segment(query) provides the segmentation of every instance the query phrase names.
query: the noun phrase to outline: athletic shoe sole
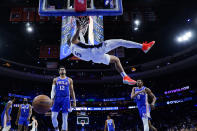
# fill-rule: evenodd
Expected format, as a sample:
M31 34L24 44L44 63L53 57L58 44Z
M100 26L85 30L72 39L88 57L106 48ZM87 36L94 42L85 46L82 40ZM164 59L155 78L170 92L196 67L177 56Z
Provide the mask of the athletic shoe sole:
M126 81L123 80L123 84L134 85L137 83L133 83Z
M145 51L143 52L146 53L155 45L155 41L154 40L154 44Z

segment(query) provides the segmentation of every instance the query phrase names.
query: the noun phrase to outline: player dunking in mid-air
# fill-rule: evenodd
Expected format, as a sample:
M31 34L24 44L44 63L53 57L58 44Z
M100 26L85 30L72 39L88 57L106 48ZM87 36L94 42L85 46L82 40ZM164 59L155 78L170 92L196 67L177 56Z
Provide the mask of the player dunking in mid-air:
M113 119L111 119L111 118L108 114L107 119L105 122L105 127L104 131L111 131L115 131L115 124ZM107 129L108 130L106 130L106 129Z
M53 126L55 129L55 131L59 131L57 117L59 112L62 111L62 131L68 131L68 121L67 123L68 116L68 112L72 111L71 110L70 101L70 96L72 97L73 101L73 107L76 107L76 103L75 94L73 86L73 80L70 78L66 76L66 72L65 67L61 66L59 69L59 72L60 76L56 78L54 78L52 86L51 94L51 98L53 102L52 111L52 122Z
M143 83L142 80L137 80L137 86L139 87L135 87L132 89L131 98L132 100L134 97L137 104L140 116L141 116L143 123L144 127L144 131L149 131L149 127L150 128L154 131L158 131L157 130L151 123L150 119L151 119L150 115L150 111L151 107L153 110L155 107L156 98L154 94L152 93L150 89L144 86L143 87ZM148 96L151 96L152 100L151 106L150 104L149 106L148 100Z
M79 34L81 29L81 25L80 25L78 20L76 20L77 25L77 29L73 37L72 38L71 42L68 41L69 45L70 43L70 48L73 55L81 59L81 60L88 61L92 60L95 63L102 63L108 65L111 63L114 63L117 70L121 75L123 78L123 83L126 84L132 85L136 84L136 81L131 79L125 72L118 57L112 55L108 55L107 53L114 49L115 49L122 46L122 47L129 48L138 48L147 53L155 43L155 41L149 42L151 43L146 43L140 44L135 42L119 39L113 39L104 41L101 43L97 45L89 45L80 41L78 38L79 38Z

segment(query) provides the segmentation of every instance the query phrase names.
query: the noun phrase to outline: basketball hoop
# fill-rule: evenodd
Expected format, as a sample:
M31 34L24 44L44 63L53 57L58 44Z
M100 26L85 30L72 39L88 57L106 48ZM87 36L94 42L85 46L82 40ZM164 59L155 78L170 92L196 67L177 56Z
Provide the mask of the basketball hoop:
M81 122L82 127L84 127L85 123L85 121L83 119Z
M78 21L81 26L81 32L83 36L86 34L88 28L89 22L89 16L77 16L76 18L75 16L75 21L76 19L77 23Z

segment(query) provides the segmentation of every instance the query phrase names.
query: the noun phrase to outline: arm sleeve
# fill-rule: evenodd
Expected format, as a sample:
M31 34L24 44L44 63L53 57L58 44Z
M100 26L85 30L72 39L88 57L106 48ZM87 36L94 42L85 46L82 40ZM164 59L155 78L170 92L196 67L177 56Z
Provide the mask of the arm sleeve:
M55 90L55 86L57 85L52 85L51 95L51 99L54 99L56 93Z

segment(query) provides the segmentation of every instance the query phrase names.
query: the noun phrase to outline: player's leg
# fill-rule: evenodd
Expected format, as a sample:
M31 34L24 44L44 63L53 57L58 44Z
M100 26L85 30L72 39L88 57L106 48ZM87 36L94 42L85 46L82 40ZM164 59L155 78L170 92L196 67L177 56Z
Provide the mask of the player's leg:
M24 131L28 131L28 126L24 126Z
M144 131L149 131L149 121L150 115L148 110L147 109L148 106L142 106L138 108L140 115L141 118L143 123Z
M136 81L132 80L125 72L123 68L119 58L115 56L111 55L110 56L110 63L114 63L115 65L116 70L120 73L123 78L123 83L131 85L133 85L137 82Z
M22 129L23 125L19 124L18 125L18 131L22 131Z
M144 131L149 131L149 122L147 121L149 121L148 118L149 117L142 117L143 124L144 128Z
M5 127L1 130L4 131L10 131L11 125Z
M109 52L110 51L119 47L132 48L137 48L142 49L146 54L155 43L155 41L153 41L149 43L144 43L142 44L131 41L119 39L113 39L109 40L104 41L104 43L103 43L105 47L105 53Z
M2 123L2 127L3 127L2 131L9 131L11 127L11 121L10 120L8 121L5 113L3 113L1 117Z
M141 49L142 48L142 44L131 41L129 41L121 39L113 39L109 40L104 41L104 43L103 43L105 46L107 52L108 52L115 49L119 47L132 48L140 48Z
M59 131L58 123L57 116L58 118L58 114L61 108L61 102L60 104L61 99L58 97L56 97L53 104L52 108L51 112L52 110L52 116L51 114L52 119L52 123L54 128L55 128L55 131Z
M68 131L68 120L67 122L68 117L68 113L62 113L62 131Z
M25 118L24 122L23 126L24 124L24 131L28 131L28 127L29 123L28 118Z
M6 131L7 123L7 118L5 114L6 113L2 113L1 117L2 125L2 131Z
M63 98L62 101L62 105L61 103L62 107L62 131L68 131L68 111L69 113L71 109L70 100L70 99L66 97L67 98Z
M149 122L149 126L152 130L153 131L157 131L157 129L152 125L150 120L147 122Z
M55 129L55 131L59 131L58 122L57 118L58 114L58 112L52 112L52 117L51 115L52 119L52 122L53 126Z
M116 70L121 74L122 73L123 73L123 77L127 75L126 74L123 68L119 58L115 56L111 55L110 56L110 63L114 63L115 65Z

